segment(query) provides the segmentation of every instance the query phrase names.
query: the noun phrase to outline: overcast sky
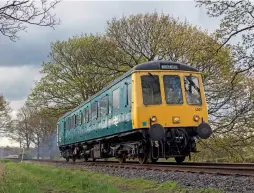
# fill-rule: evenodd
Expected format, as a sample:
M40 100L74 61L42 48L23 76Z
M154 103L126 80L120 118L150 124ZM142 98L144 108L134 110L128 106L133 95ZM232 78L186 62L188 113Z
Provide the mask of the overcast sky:
M90 2L86 1L65 1L58 4L55 10L56 15L61 19L61 25L57 26L55 30L49 28L29 26L26 34L25 32L19 33L20 39L16 42L11 42L8 38L3 36L0 33L0 93L3 93L7 100L9 100L13 109L13 115L23 104L34 85L34 81L41 79L40 71L42 61L47 61L47 56L50 50L50 43L59 40L64 40L72 36L79 35L83 33L92 33L103 32L106 27L106 21L114 17L120 18L123 14L127 16L132 14L152 12L157 11L177 17L181 20L187 19L188 22L211 32L217 28L220 22L215 19L208 18L205 13L205 10L195 7L195 2L191 1L165 1L161 2L143 1L138 2L132 1L113 1L109 2L103 1L99 2L99 1ZM6 139L0 137L0 145L15 145L12 143Z

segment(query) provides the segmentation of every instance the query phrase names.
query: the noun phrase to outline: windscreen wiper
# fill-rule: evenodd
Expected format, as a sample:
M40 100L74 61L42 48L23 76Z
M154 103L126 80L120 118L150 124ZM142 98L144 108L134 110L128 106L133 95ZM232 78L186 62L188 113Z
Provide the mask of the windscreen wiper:
M200 94L200 88L190 79L192 78L187 78L186 76L186 80L190 83L190 85L194 87L196 91L197 90Z
M160 88L159 80L155 78L155 77L152 73L148 72L148 73L154 80L154 81L158 87L159 90Z

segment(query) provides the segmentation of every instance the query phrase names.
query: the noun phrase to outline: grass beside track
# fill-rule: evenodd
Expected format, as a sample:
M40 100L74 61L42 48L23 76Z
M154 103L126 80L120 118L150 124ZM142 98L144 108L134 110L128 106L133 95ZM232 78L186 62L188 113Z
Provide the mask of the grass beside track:
M212 189L184 189L174 182L169 182L159 183L147 180L139 179L128 179L117 177L107 175L86 170L82 171L76 169L62 168L50 165L44 165L26 162L18 163L6 161L0 161L1 172L0 179L0 193L82 193L119 193L123 192L130 193L138 192L143 193L176 193L180 192L211 193L219 192L218 190Z

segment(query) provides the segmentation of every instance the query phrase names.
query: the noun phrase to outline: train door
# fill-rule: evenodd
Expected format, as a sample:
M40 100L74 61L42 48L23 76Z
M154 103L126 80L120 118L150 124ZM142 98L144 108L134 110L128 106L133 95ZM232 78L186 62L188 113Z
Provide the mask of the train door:
M91 110L90 105L86 107L85 110L86 127L86 133L85 138L86 140L90 138L91 138L91 137L90 133L92 129L91 118Z
M132 88L131 81L126 81L125 83L123 101L123 113L124 129L125 131L128 130L132 129L131 111L132 103L132 94L131 92Z
M120 132L119 121L120 101L120 89L119 87L115 87L112 92L111 101L112 102L111 106L110 119L108 123L109 123L109 131L111 134Z
M108 121L109 107L108 109L109 103L109 97L107 93L105 96L101 98L99 105L99 109L100 125L100 131L101 135L103 135L104 136L109 134L107 130L108 130Z

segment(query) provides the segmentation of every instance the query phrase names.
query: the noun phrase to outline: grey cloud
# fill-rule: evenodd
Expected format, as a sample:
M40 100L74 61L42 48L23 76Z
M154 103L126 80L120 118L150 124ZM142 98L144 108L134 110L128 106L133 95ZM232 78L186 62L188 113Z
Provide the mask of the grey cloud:
M35 80L39 80L41 76L39 73L39 68L37 68L26 66L22 66L24 67L1 67L0 70L0 91L7 99L11 101L16 100L22 100L26 98L31 91L32 86L33 88L34 82Z
M26 98L31 91L30 88L31 90L31 85L26 83L26 82L21 81L17 83L12 84L14 83L8 85L8 87L6 87L3 91L4 95L7 99L11 101L14 100L21 100Z
M33 26L31 26L27 29L28 33L20 32L21 39L14 43L7 38L0 35L0 66L12 66L35 65L40 65L42 61L47 60L47 56L50 50L50 43L59 40L63 40L76 35L80 35L83 33L90 33L103 32L106 27L106 21L114 17L120 18L123 14L127 16L131 14L143 13L156 11L171 15L175 17L178 17L182 20L187 19L190 23L197 24L204 28L210 28L208 23L206 21L207 17L204 12L198 10L195 6L195 2L187 1L173 2L175 1L163 2L85 2L87 1L73 2L63 2L58 5L55 12L62 22L60 26L57 26L55 30L48 28Z

